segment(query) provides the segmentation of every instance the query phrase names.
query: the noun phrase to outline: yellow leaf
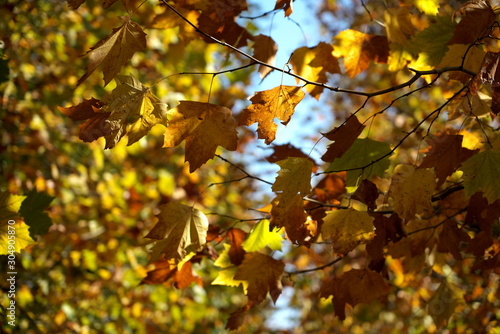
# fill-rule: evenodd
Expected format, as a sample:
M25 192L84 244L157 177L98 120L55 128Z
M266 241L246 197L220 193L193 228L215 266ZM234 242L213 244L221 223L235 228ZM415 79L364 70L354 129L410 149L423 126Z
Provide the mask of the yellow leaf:
M249 99L252 103L248 108L244 109L239 121L239 125L250 125L256 122L259 124L257 132L258 138L265 139L266 144L270 144L275 138L278 126L274 122L274 118L280 119L285 126L289 122L296 106L303 98L305 94L300 87L294 86L279 86L269 90L257 92Z
M231 245L227 244L224 244L224 251L222 252L214 263L214 265L222 269L218 273L218 275L215 280L211 284L213 285L238 286L241 284L243 287L246 294L248 286L248 282L244 280L236 280L234 277L239 267L233 264L230 259L229 252Z
M14 252L14 251L20 253L20 251L30 245L36 242L29 236L29 226L25 224L18 212L20 209L22 201L27 197L25 196L10 195L9 193L0 193L0 255L5 255Z
M363 71L367 69L371 61L378 63L387 63L389 52L389 45L387 41L387 37L383 36L365 34L361 32L349 29L349 30L342 31L335 37L334 56L339 57L344 57L344 65L346 69L346 73L352 78Z
M392 180L390 189L390 193L394 199L394 211L402 218L408 220L413 219L416 214L420 214L425 211L432 213L431 198L436 186L436 178L435 173L427 169L417 169L410 165L401 164L396 166Z
M365 212L357 211L351 208L341 210L329 211L323 219L324 223L321 232L323 239L332 239L335 253L340 254L345 254L352 250L360 243L364 243L370 240L375 236L373 223L374 219Z
M111 113L105 121L105 126L107 131L105 148L113 148L124 135L128 134L128 145L131 145L147 134L151 128L155 125L166 121L166 114L167 105L160 100L151 92L149 87L143 86L141 82L131 75L127 76L118 75L115 79L117 86L111 93L105 96L102 100L104 104L103 110ZM125 128L130 125L128 129Z
M295 50L290 60L292 66L295 73L313 82L326 83L328 80L326 73L341 73L337 58L333 54L333 49L332 45L322 42L316 46L311 48L307 47L302 47ZM306 89L314 98L318 99L323 90L320 86L311 85L306 87Z
M152 262L156 261L164 253L166 259L173 259L180 260L186 255L186 248L192 246L197 250L201 249L206 242L206 238L208 229L208 221L206 217L201 211L177 202L170 202L159 207L161 213L157 216L159 220L152 230L144 237L159 240L153 248Z
M414 28L411 21L411 17L409 7L405 6L394 8L388 8L384 13L384 17L387 35L389 41L394 42L399 44L403 44L412 36L414 32Z
M245 241L242 244L243 249L247 252L252 252L260 250L268 245L271 250L281 250L282 246L283 236L282 238L283 230L275 227L271 229L269 220L265 219L256 224L256 225L252 230Z
M448 46L448 50L438 66L438 68L447 67L457 67L463 64L464 68L477 73L481 68L482 62L486 54L481 48L477 47L469 47L469 45L456 44ZM453 72L449 74L449 79L457 80L463 83L467 82L471 79L471 75L461 72ZM465 61L462 59L465 55Z
M118 74L122 66L132 58L133 54L146 48L146 35L138 24L130 20L129 16L121 17L123 23L119 28L115 28L112 33L101 40L95 45L91 49L87 54L89 57L89 62L86 68L86 73L78 80L77 85L79 85L84 81L102 64L105 86Z
M303 196L307 196L311 189L310 183L312 170L314 166L312 162L306 158L296 157L290 157L276 163L281 167L275 182L272 187L272 190L276 192L281 192L280 200L285 201L298 194Z
M180 144L184 140L186 140L186 153L185 160L190 163L190 172L192 172L214 157L217 147L220 146L232 151L236 150L238 139L236 129L236 124L229 109L224 107L206 103L187 101L180 101L179 105L169 112L170 117L169 122L164 135L164 143L163 147L174 147Z
M439 11L439 1L437 0L415 0L414 3L415 7L419 9L422 12L428 15L437 15Z

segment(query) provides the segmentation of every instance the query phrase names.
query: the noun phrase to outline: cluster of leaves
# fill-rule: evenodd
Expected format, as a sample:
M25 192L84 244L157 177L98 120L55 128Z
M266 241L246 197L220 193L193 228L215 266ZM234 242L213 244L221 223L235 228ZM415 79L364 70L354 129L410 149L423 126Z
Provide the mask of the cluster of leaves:
M275 304L286 286L295 292L290 305L302 305L301 322L304 332L330 328L326 320L331 313L340 321L353 317L380 327L395 325L407 329L428 315L435 323L426 329L434 331L442 327L478 331L496 326L499 321L498 283L500 247L500 146L498 115L500 108L498 63L499 58L499 25L493 6L486 0L469 1L458 8L440 1L400 1L383 7L377 3L358 6L363 19L333 36L332 41L297 48L289 58L287 71L274 64L279 45L270 37L240 26L236 20L248 7L246 0L189 2L182 0L140 4L124 0L103 2L102 12L119 5L129 13L113 31L90 46L85 74L72 84L82 90L101 68L105 87L114 80L116 86L108 91L93 87L102 97L84 97L72 107L57 107L61 113L80 123L77 135L85 142L114 150L125 149L120 140L128 136L128 146L154 150L156 155L182 153L190 169L175 181L190 180L192 184L203 183L195 176L223 164L240 176L206 183L212 185L242 188L245 180L270 186L276 197L259 203L258 217L244 213L250 203L240 199L226 204L231 216L219 213L227 207L197 194L190 196L188 186L182 187L186 196L174 196L173 190L161 200L148 205L150 216L156 211L157 222L144 237L153 241L147 269L139 280L146 285L162 284L186 290L194 283L208 292L215 286L242 287L247 301L231 312L225 328L248 330L249 319L266 303L268 293ZM333 111L339 124L319 137L330 141L319 162L292 145L274 145L269 161L280 168L274 182L266 181L222 156L217 150L246 152L246 137L237 135L256 122L257 138L270 146L280 134L276 118L286 126L306 98L319 100ZM120 74L137 55L148 51L149 28L157 40L167 39L172 50L166 57L199 52L213 45L212 52L226 55L220 71L164 72L155 70L152 62L133 66L149 72L141 77L153 83L147 86L131 74ZM248 69L253 69L265 80L273 71L296 80L296 85L280 85L251 95L248 106L239 111L228 95L244 97L237 88L238 83L248 84ZM185 92L194 81L169 84L162 94L161 83L175 75L183 78L203 74L210 77L205 93ZM293 18L293 1L277 0L273 12ZM216 274L208 283L195 273L197 268ZM162 143L148 147L148 138L159 134L163 133ZM320 11L331 14L340 9L326 1ZM213 79L225 74L233 81L224 87ZM85 1L67 1L75 12L82 10ZM141 25L133 19L146 13L155 13ZM394 309L399 320L379 320ZM179 102L169 96L176 90L184 95ZM218 218L209 219L212 208ZM226 220L234 220L241 225L228 224ZM215 157L213 165L202 166ZM241 79L234 73L245 73ZM185 141L184 150L177 148Z

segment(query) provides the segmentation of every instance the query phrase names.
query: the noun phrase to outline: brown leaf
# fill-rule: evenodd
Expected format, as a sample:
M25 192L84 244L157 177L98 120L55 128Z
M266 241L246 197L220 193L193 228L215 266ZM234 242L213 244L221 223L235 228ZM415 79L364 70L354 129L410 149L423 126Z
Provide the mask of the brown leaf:
M236 123L233 118L231 111L227 108L207 103L188 101L181 101L179 105L169 112L171 116L165 132L164 147L174 147L178 145L185 139L186 141L186 153L185 160L190 163L190 172L194 171L209 160L213 158L218 145L232 151L236 150L238 139L236 129Z
M460 12L463 16L459 23L457 25L453 36L447 44L449 45L456 44L465 44L467 45L475 43L479 39L488 35L490 31L490 28L497 18L488 0L473 0L465 3L460 10Z
M448 176L452 175L453 172L460 167L461 163L469 158L474 154L478 152L478 150L473 151L463 147L462 146L463 135L458 135L440 134L427 141L431 146L431 148L418 168L434 168L438 181L437 185L438 187L443 184Z
M333 295L333 302L335 314L342 320L346 319L345 308L346 304L349 304L353 307L361 303L368 304L374 301L381 301L385 300L387 294L389 293L390 287L385 281L379 273L366 269L353 269L335 278L323 283L320 294L323 299Z
M367 205L368 209L373 211L376 207L375 203L379 195L378 189L374 183L366 179L363 179L360 186L355 191L351 198L359 201Z
M73 120L77 121L86 120L83 124L79 125L79 138L85 142L91 142L101 137L106 136L111 132L106 123L106 121L112 113L109 112L104 112L100 109L104 104L100 101L94 98L88 100L86 98L82 103L68 108L58 107L61 112Z
M437 251L446 253L447 252L451 253L456 260L462 260L462 254L461 256L459 245L460 247L461 242L469 242L471 238L470 238L468 234L461 229L459 229L456 223L449 219L444 222L443 229L439 235L437 246Z
M330 144L326 153L322 156L322 160L326 162L331 162L335 159L341 157L352 145L361 133L365 127L364 125L360 123L355 115L351 115L353 116L348 117L344 124L340 126L335 128L329 132L323 135L327 138L333 141L335 143Z
M327 73L341 73L337 58L333 54L333 48L331 45L321 41L317 46L311 48L303 47L296 49L290 59L291 64L295 73L311 81L321 83L326 83L328 80ZM324 87L315 85L309 85L305 88L314 98L319 99Z
M78 9L86 0L67 0L67 2L70 8L74 10Z
M281 199L281 195L277 196L273 204L271 213L272 217L271 223L271 227L285 227L285 230L288 237L294 244L303 245L309 245L311 240L315 235L315 228L306 223L307 219L307 215L304 209L304 205L302 197L300 194L290 198L286 201Z
M123 23L119 28L115 28L112 33L101 40L86 53L89 57L89 62L86 68L86 73L77 81L77 86L87 79L101 64L103 68L105 86L118 74L120 70L132 57L135 52L144 50L146 47L146 35L138 24L130 20L130 16L121 17Z
M161 284L167 281L174 276L177 271L177 265L173 264L168 260L164 259L160 259L153 263L154 269L148 271L146 277L142 280L140 284Z
M473 265L473 266L470 271L483 270L493 270L496 274L500 274L500 252L498 253L497 253L492 257L486 260L484 260Z
M340 204L338 201L340 195L346 193L345 178L345 173L332 173L323 178L314 188L315 198L319 201L323 203L334 204Z
M234 277L237 280L244 280L248 282L247 296L252 307L257 305L266 298L268 292L275 304L282 291L281 278L284 272L284 263L269 256L258 252L246 253L244 259Z
M484 83L490 84L493 90L492 98L491 111L496 115L498 115L500 108L500 67L498 66L500 57L500 53L488 51L485 56L481 68L479 75L480 80Z
M500 200L495 201L494 203L488 204L488 200L484 198L482 193L479 192L470 197L467 213L465 219L465 224L470 227L479 228L480 232L470 241L466 251L478 256L484 256L484 252L493 244L492 233L492 225L500 216Z
M248 108L244 109L239 120L239 125L250 125L257 122L259 123L257 131L259 139L265 139L266 144L270 144L275 138L278 126L274 122L274 118L280 119L285 126L289 122L296 106L303 98L305 94L300 87L294 86L281 86L281 85L270 90L257 92L249 99L252 103Z
M285 14L285 17L287 17L291 15L293 11L292 8L292 1L294 0L277 0L275 5L274 10L281 9L283 9Z
M242 262L246 253L242 246L242 242L246 239L247 233L240 229L236 228L231 228L227 233L228 238L229 236L231 246L228 253L231 261L234 265L240 265Z
M271 37L260 34L260 35L254 37L254 58L269 64L274 65L277 51L278 51L278 47L275 42ZM266 66L260 65L258 70L262 79L263 79L273 70Z
M198 276L193 274L192 263L193 262L189 261L182 265L182 268L176 272L174 279L174 286L179 289L184 289L191 285L191 283L195 283L202 287L203 285L202 279Z
M315 165L316 165L315 161L303 152L298 148L289 143L290 144L276 145L272 146L273 150L274 150L273 154L267 157L266 160L271 163L275 163L279 161L283 160L289 157L298 157L305 158L311 161ZM314 167L313 170L314 173Z

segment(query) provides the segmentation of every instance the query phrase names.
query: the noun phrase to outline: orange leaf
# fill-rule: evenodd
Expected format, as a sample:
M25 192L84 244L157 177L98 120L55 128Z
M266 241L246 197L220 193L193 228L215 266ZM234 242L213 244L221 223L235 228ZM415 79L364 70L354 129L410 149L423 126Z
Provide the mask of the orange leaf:
M227 233L228 238L229 236L231 246L228 253L231 262L236 265L240 265L244 258L245 252L242 246L242 244L246 237L247 233L240 229L236 228L231 228Z
M146 35L138 24L130 20L129 16L121 17L123 23L119 28L115 28L112 33L101 40L86 53L89 57L89 62L86 68L86 73L77 81L77 86L87 79L101 64L103 68L105 86L118 74L122 66L130 60L135 52L144 50L146 47Z
M244 259L234 277L237 280L243 280L248 281L247 297L248 297L250 306L256 306L266 298L268 292L275 304L282 291L281 277L284 271L284 263L269 256L258 252L246 253Z
M480 38L487 36L493 23L495 22L496 16L493 9L488 1L484 0L478 0L466 2L460 10L460 12L463 16L462 18L455 28L454 35L448 43L448 45L457 44L465 44L467 45L475 43Z
M274 118L280 119L285 126L289 122L296 106L303 98L305 94L300 87L294 86L279 86L269 90L257 92L249 100L253 102L248 108L244 109L239 121L239 125L249 125L258 122L258 138L265 139L266 144L270 144L275 138L278 126L274 122Z
M237 146L237 140L236 123L232 117L231 109L207 103L187 101L181 101L179 105L169 112L170 116L168 126L165 132L164 147L174 147L178 145L185 139L186 141L186 155L185 160L190 163L190 172L192 172L214 157L217 147L220 146L232 151L236 150Z
M281 195L277 196L273 205L271 213L272 217L271 223L271 227L285 227L285 230L288 237L294 244L304 245L308 245L315 233L315 227L306 224L307 219L307 215L304 209L302 196L301 194L283 200Z
M260 34L254 38L255 45L253 46L254 50L254 55L253 53L254 58L269 64L274 65L275 61L276 54L278 50L277 45L271 37ZM272 70L271 68L261 65L260 65L258 70L262 79L264 79Z
M283 9L285 13L285 17L287 17L291 15L293 11L292 6L292 1L294 0L277 0L274 10L281 9Z
M344 65L346 69L346 73L352 78L363 71L367 69L371 61L378 63L387 63L389 52L389 48L388 41L386 36L382 36L365 34L361 32L349 29L339 33L335 38L334 56L339 57L344 57Z

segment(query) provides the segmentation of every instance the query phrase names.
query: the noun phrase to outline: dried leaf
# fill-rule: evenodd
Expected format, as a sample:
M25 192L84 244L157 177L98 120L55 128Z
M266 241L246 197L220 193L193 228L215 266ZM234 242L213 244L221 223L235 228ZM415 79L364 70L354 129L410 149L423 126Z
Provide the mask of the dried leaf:
M235 228L231 228L227 233L227 237L229 238L231 246L228 253L229 257L231 261L234 265L240 265L243 260L245 254L245 250L243 248L243 242L248 234L241 229Z
M253 57L268 64L274 65L277 51L278 51L278 47L275 42L271 37L260 34L260 35L254 37L254 52ZM260 65L258 70L262 79L263 79L273 70L266 66Z
M184 140L186 140L186 153L185 160L190 163L190 172L193 172L210 159L214 157L217 147L220 146L232 151L236 150L238 139L236 129L236 123L232 117L231 109L207 103L188 101L181 101L179 105L169 112L169 124L165 132L164 147L174 147L180 144Z
M460 14L464 15L456 27L453 36L448 43L449 45L456 44L460 44L469 45L488 35L492 26L496 19L496 16L488 0L473 0L465 3L460 10Z
M323 135L327 138L333 141L333 143L329 145L327 152L322 156L322 160L327 162L331 162L337 158L341 157L352 145L361 133L365 126L359 122L356 116L352 115L353 116L348 117L345 123L340 126L335 128L329 132Z
M103 68L105 86L118 74L120 70L132 57L134 53L146 49L146 35L138 24L130 20L129 16L121 17L123 23L119 28L115 28L112 33L101 40L86 53L89 57L89 62L86 68L86 73L77 81L77 86L87 79L101 64Z
M252 103L248 108L244 109L240 117L239 125L250 125L257 122L259 125L257 130L258 138L265 139L266 144L270 144L275 138L278 126L274 122L274 118L280 119L285 126L289 122L296 106L303 98L305 94L300 87L294 86L281 86L281 85L270 90L257 92L249 99Z
M304 209L303 196L299 194L286 200L282 200L280 195L274 200L271 212L272 218L271 223L271 227L277 227L279 228L284 227L288 237L294 244L305 245L309 245L312 237L314 236L315 229L307 224L307 215Z
M275 10L279 9L283 9L285 14L283 15L286 17L290 16L291 15L293 11L292 6L292 1L294 0L277 0L274 9Z

